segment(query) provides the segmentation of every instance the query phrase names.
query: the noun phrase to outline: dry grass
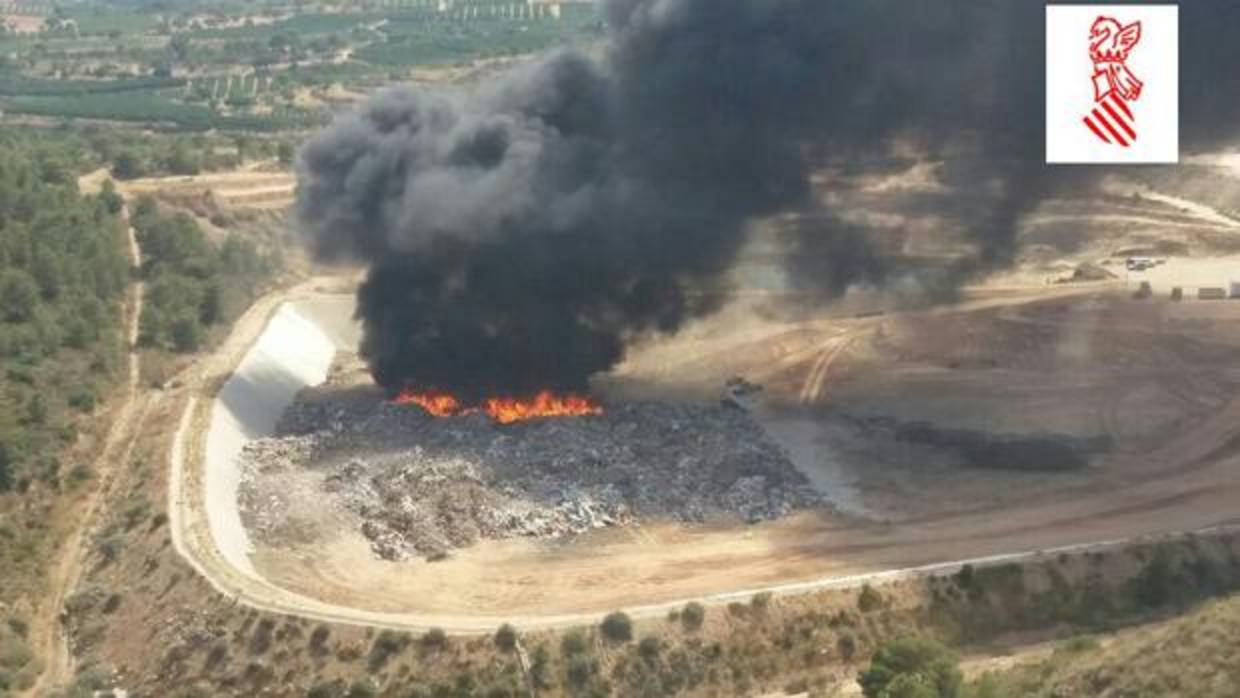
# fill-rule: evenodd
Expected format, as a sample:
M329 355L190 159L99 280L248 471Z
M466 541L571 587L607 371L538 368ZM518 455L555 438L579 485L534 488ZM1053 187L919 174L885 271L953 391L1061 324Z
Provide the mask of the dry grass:
M1205 604L1181 617L1122 632L1107 641L1070 643L1043 660L1019 666L1004 674L983 679L981 683L991 683L996 695L1117 698L1129 696L1192 696L1196 698L1233 698L1240 695L1240 595Z

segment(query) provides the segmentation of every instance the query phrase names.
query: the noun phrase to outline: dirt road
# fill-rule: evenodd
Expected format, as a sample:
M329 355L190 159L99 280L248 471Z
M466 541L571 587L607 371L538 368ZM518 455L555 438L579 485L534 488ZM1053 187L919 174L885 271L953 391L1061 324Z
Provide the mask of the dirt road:
M28 692L28 696L40 696L49 688L67 684L73 677L73 657L60 619L65 599L78 584L86 551L85 544L91 540L99 509L109 494L115 468L129 460L142 419L151 406L151 397L140 392L140 355L137 346L146 285L140 280L132 284L126 310L127 380L123 401L119 406L100 453L93 466L99 480L84 502L79 524L66 540L53 567L48 583L48 594L31 623L31 637L45 663L44 671ZM134 228L128 224L128 208L122 210L122 217L126 224L129 256L132 268L141 269L142 254Z

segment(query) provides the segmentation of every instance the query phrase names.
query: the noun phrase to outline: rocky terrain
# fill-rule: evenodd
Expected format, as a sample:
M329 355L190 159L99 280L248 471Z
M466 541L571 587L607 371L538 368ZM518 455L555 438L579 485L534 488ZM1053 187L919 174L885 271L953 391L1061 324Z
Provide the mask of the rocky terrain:
M600 416L544 419L502 426L479 414L448 418L433 418L418 407L391 405L373 394L342 394L297 401L287 412L275 437L255 441L244 452L246 477L239 496L247 524L258 537L284 528L293 488L285 485L288 473L314 474L316 486L331 505L352 515L376 554L388 560L436 559L483 539L563 536L644 519L696 522L722 518L756 523L820 504L820 497L746 412L735 407L646 402L611 406Z

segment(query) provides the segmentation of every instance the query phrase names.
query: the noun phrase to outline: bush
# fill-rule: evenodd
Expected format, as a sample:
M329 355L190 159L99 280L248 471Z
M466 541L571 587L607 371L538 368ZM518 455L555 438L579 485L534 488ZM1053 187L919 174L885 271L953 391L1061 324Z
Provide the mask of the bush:
M168 523L168 515L163 512L159 512L151 518L150 530L154 531Z
M513 651L516 647L518 639L518 635L516 630L512 625L505 623L495 632L494 641L497 647L506 652Z
M15 268L9 268L0 273L0 320L7 322L20 323L32 319L35 307L39 300L40 289L35 280L25 271Z
M118 559L122 550L125 546L125 540L117 534L103 536L96 541L97 550L105 563L111 563Z
M550 659L550 654L545 645L541 644L535 647L531 655L529 674L536 688L542 689L546 689L550 687L550 677L549 673Z
M198 317L188 312L184 312L173 318L170 329L170 336L173 347L177 352L186 353L197 350L203 343L205 334Z
M445 648L448 644L448 639L444 630L440 628L432 628L424 634L421 639L421 643L425 647L436 650Z
M118 610L123 602L123 596L118 593L112 593L105 601L102 608L102 613L106 614L110 614Z
M858 598L858 608L863 613L869 613L873 611L881 609L884 603L883 595L868 584L864 584Z
M764 591L757 594L751 599L751 605L756 611L765 612L768 608L773 597L772 593L768 591Z
M23 618L14 616L7 619L6 623L12 632L18 636L24 638L28 636L29 632L29 623Z
M77 486L93 478L94 474L88 464L76 464L69 472L69 481L71 486Z
M579 689L588 685L598 669L597 663L591 658L585 655L578 654L572 656L569 660L566 667L566 677L570 686Z
M902 636L882 645L875 654L868 668L859 674L858 681L866 698L955 698L961 693L962 677L956 656L941 644L931 639L918 636Z
M856 638L850 633L845 633L840 635L837 641L837 649L841 657L845 660L850 660L856 655L857 645Z
M383 630L378 635L372 645L368 661L369 667L372 672L380 669L386 664L390 657L403 651L410 644L410 639L407 634L390 630Z
M958 587L963 590L968 591L973 588L975 580L975 568L970 564L964 564L954 576L955 581Z
M258 656L266 653L272 644L275 622L268 618L263 618L257 624L249 642L248 650L251 655Z
M680 616L680 620L684 628L689 631L697 631L703 625L706 612L705 606L697 602L689 602L682 610Z
M561 654L566 657L576 655L585 654L588 650L588 642L584 633L580 630L573 630L563 636L561 643Z
M638 647L638 652L640 656L648 662L652 663L657 660L662 649L661 643L657 637L651 636L647 636L640 641Z
M1171 555L1166 547L1157 547L1152 557L1132 583L1136 599L1147 608L1154 609L1162 606L1171 600L1177 588L1176 572L1172 569Z
M92 388L85 386L76 386L70 392L67 397L67 401L70 406L84 413L92 412L97 402L97 397Z
M622 612L617 611L606 616L603 620L600 626L601 631L604 637L613 642L628 642L633 638L632 622L629 616Z
M319 624L311 633L309 640L309 649L313 654L320 655L326 653L326 643L330 635L330 629L327 625Z

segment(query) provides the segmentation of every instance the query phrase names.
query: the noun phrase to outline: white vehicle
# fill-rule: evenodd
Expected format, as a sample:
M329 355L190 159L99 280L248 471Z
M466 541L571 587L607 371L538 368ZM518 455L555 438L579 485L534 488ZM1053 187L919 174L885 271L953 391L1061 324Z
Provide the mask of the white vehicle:
M1153 267L1158 263L1154 259L1146 257L1129 257L1126 261L1126 268L1130 271L1142 271Z

